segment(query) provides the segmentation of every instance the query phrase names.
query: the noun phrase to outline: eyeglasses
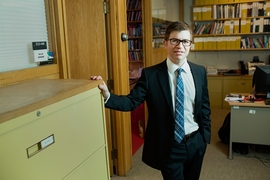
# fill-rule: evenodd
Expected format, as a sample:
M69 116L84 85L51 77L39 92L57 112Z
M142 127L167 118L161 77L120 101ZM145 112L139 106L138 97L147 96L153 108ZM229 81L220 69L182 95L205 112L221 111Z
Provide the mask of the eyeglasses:
M182 41L182 45L185 46L191 46L192 42L191 40L184 39L182 40L174 38L170 39L169 40L171 45L179 45Z

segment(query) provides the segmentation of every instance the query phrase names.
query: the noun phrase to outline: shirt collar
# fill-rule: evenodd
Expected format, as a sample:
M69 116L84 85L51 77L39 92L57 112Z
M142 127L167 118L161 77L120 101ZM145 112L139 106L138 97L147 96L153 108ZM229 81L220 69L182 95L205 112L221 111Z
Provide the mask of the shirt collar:
M173 63L171 61L167 56L167 64L168 70L171 74L175 73L175 72L179 67ZM188 64L186 60L185 61L184 63L181 67L185 73L188 72L189 68L190 69Z

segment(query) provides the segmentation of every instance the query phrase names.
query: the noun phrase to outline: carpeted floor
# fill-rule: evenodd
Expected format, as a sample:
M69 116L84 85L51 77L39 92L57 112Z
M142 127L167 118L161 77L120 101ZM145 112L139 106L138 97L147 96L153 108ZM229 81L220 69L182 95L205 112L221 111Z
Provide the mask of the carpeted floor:
M212 113L211 117L212 121L212 133L211 144L208 145L203 164L201 175L201 180L270 180L270 150L269 146L258 146L254 145L250 147L248 155L243 155L234 153L234 159L230 161L227 157L228 153L228 145L222 143L219 139L217 134L218 130L221 126L225 117L230 110L216 109L212 109ZM111 180L163 180L160 172L145 165L141 160L142 147L133 155L133 167L126 177L121 177L114 175L111 178ZM256 151L254 154L254 147Z

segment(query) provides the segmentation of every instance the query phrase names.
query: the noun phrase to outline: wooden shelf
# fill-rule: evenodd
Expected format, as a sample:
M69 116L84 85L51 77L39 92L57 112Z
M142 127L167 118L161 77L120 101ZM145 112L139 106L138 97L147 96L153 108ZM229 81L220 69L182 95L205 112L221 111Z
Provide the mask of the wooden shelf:
M257 0L249 1L251 0L245 1L240 0L242 1L240 2L229 2L219 3L215 3L216 6L217 5L223 5L238 4L246 3L255 2L263 2L267 0ZM194 7L209 6L214 5L214 4L201 4L199 5L195 5L191 6Z
M269 43L270 39L270 33L269 26L270 16L261 16L269 13L269 1L264 0L264 1L255 0L255 1L227 2L208 4L201 4L193 5L193 13L194 39L194 48L192 51L239 51L269 51L270 47ZM247 7L240 11L241 5ZM250 3L253 9L247 4ZM261 8L253 8L258 6Z
M253 35L251 36L256 35L270 35L270 32L259 32L257 33L242 33L226 34L209 34L195 35L194 33L193 37L208 37L223 36L238 36Z
M200 50L190 50L193 52L199 52L214 51L269 51L270 49L270 48L248 48L244 49L214 49Z

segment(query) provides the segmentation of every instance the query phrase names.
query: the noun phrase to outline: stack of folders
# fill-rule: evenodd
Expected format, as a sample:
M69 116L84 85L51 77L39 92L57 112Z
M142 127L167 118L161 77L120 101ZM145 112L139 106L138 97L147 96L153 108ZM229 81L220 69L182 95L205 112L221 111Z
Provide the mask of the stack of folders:
M210 75L216 75L218 73L217 68L216 68L212 66L207 66L206 70L207 68L207 74Z
M228 102L244 102L244 100L245 96L243 96L240 94L229 94L225 97L225 101Z

